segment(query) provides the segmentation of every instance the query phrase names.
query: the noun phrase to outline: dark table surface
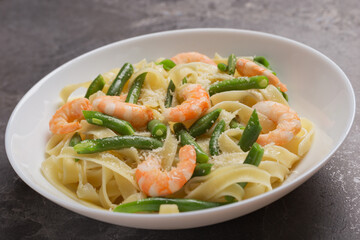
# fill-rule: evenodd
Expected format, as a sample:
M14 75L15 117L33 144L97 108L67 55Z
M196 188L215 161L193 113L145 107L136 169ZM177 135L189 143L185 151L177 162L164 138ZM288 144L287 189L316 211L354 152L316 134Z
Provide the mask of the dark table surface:
M333 0L305 1L292 0L260 1L224 1L220 0L204 1L174 1L142 0L138 1L94 0L88 1L0 0L0 120L0 232L0 239L199 239L220 239L224 238L259 239L360 239L360 158L358 113L349 135L340 148L323 168L304 184L288 195L264 208L242 217L226 222L206 227L185 230L169 231L158 231L135 229L117 226L90 219L71 212L47 200L27 186L16 174L9 164L4 145L4 135L7 122L12 111L19 100L35 83L52 70L75 57L88 51L112 42L149 33L168 30L189 28L208 27L247 29L265 32L287 37L306 44L320 51L336 62L348 76L356 93L359 97L360 79L360 13L358 0L340 1Z

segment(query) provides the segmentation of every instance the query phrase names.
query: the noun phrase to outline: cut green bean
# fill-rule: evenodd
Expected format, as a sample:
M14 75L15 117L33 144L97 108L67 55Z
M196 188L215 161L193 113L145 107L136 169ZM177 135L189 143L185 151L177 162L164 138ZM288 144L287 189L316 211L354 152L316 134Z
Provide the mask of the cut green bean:
M264 153L264 149L257 143L254 143L251 148L244 162L242 163L247 164L248 164L256 166L260 166L259 165L262 159ZM240 186L244 188L247 184L247 182L242 182L237 184L241 185Z
M219 63L217 66L220 71L225 72L226 72L228 67L227 66L227 65L223 63Z
M252 113L240 139L239 144L241 149L245 152L247 152L255 142L257 139L262 129L262 128L259 122L258 116L256 112L256 109L254 109L253 113Z
M122 204L118 206L114 209L114 212L132 213L145 212L159 212L160 206L163 204L176 204L180 212L184 212L200 210L210 208L221 206L229 203L209 202L191 199L182 199L160 198L147 198L140 200L136 201Z
M243 188L245 188L247 184L247 182L239 182L238 184Z
M268 69L276 76L276 74L272 69L270 66L270 65L266 58L262 56L258 56L253 58L254 62L261 66L262 66Z
M218 155L220 154L220 150L218 142L218 140L220 136L225 130L225 125L226 125L224 120L220 120L215 127L210 139L209 143L209 147L210 153L212 156Z
M195 140L187 131L181 130L179 134L180 139L180 143L182 146L187 145L193 145L195 149L196 153L196 161L199 163L207 163L209 158L208 156L201 148Z
M209 92L210 96L220 92L236 90L260 89L263 89L267 87L269 82L267 77L265 76L255 76L251 77L242 77L229 80L220 81L213 84L209 86Z
M145 72L136 77L130 88L126 98L125 102L135 104L137 104L138 99L139 99L142 87L143 84L147 74L147 72Z
M233 203L237 201L236 198L235 198L232 196L227 195L223 197L225 198L225 200L229 203ZM241 185L241 183L237 183L240 185Z
M189 129L189 132L191 136L195 137L199 136L203 134L210 129L220 115L222 109L216 109L211 112L207 114L200 118L194 123L192 125Z
M238 128L242 125L235 119L237 118L235 118L231 120L229 124L229 127L232 129Z
M288 97L287 93L281 91L280 87L277 87L277 88L287 102L288 102Z
M209 158L208 156L201 148L192 136L186 130L185 126L181 123L175 123L173 127L175 133L178 137L180 140L181 147L182 146L186 145L190 145L194 146L196 153L196 161L199 163L207 163Z
M163 146L162 142L156 139L148 137L131 135L133 136L117 136L99 139L91 139L85 140L81 142L74 146L74 150L79 154L88 154L106 151L111 150L116 150L126 148L134 147L138 149L155 149Z
M235 71L236 63L237 59L235 55L233 54L231 54L228 58L228 68L227 66L228 74L230 75L234 75Z
M80 134L77 132L72 136L71 140L70 138L69 146L73 147L77 144L82 141Z
M163 65L163 68L168 71L172 69L172 68L176 66L176 65L172 60L168 59L165 59L159 63L159 65Z
M262 56L255 56L253 60L258 63L259 63L265 67L268 68L270 67L270 65L266 58Z
M256 166L260 166L259 165L262 159L264 153L264 149L257 143L254 143L249 152L244 162L242 163L247 164L248 164Z
M102 75L100 74L94 79L88 88L86 94L85 93L85 98L89 98L90 96L98 91L101 91L103 88L105 84L105 81Z
M166 136L167 132L167 128L165 124L164 124L160 121L156 119L152 119L154 120L149 121L147 125L147 127L150 132L152 136L158 139L164 139Z
M94 124L94 125L103 126L103 121L101 119L97 118L92 118L87 122Z
M72 137L70 140L69 145L69 146L74 147L74 146L82 141L80 134L77 131ZM80 160L76 158L74 159L76 163L77 162Z
M229 124L229 126L231 129L240 128L242 130L246 129L245 128L244 126L239 123L236 119L237 118L235 118L231 120Z
M197 163L192 176L193 177L199 176L203 176L207 175L211 172L211 168L213 164L207 163Z
M167 90L167 93L165 99L165 104L164 102L165 108L168 108L172 106L173 95L175 91L175 86L172 80L170 80Z
M133 73L133 66L129 63L125 63L113 81L111 85L108 90L107 95L114 96L119 96L124 86L129 79Z
M287 102L289 101L287 93L283 92L281 92L284 98Z
M182 85L186 84L188 82L186 77L184 77L182 81Z
M110 116L94 111L83 111L83 114L85 118L88 123L100 126L106 127L122 135L133 135L135 131L131 124L129 122Z
M179 134L181 130L183 130L187 131L187 130L184 124L180 123L175 123L173 126L173 130L177 137L179 138Z

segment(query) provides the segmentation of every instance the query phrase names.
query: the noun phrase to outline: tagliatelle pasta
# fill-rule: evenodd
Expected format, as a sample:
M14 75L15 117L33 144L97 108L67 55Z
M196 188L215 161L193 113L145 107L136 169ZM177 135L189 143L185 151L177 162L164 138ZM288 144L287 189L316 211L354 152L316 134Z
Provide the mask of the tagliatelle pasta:
M240 201L270 191L285 180L296 163L301 160L310 149L315 128L311 121L303 117L299 118L299 128L285 144L270 143L262 146L263 154L258 166L245 163L249 153L243 150L239 143L244 133L244 128L254 114L254 105L267 101L282 104L287 110L289 105L285 96L277 87L285 85L269 79L269 84L259 89L253 88L242 90L229 90L217 92L208 97L208 90L218 83L241 77L246 73L250 77L255 75L248 70L240 70L240 62L234 75L219 70L216 64L227 64L227 59L216 54L214 59L178 63L179 59L173 58L176 65L167 70L162 59L152 62L143 60L133 65L134 69L125 83L119 97L105 97L110 87L116 79L120 69L115 69L101 75L105 85L100 90L94 93L86 100L93 110L103 111L109 115L115 115L117 108L116 101L125 104L136 85L140 83L141 87L134 105L141 106L148 111L150 120L157 119L166 125L167 131L163 138L151 140L158 147L150 146L126 145L125 147L108 149L91 153L78 151L82 143L91 140L93 145L103 139L114 139L122 135L116 130L102 126L105 120L95 119L89 120L69 118L71 111L63 113L61 121L78 121L81 127L77 130L62 134L53 134L46 145L46 158L41 167L42 173L51 184L74 200L91 207L109 210L113 210L119 206L148 198L152 196L160 196L169 199L191 199L208 202L210 207L217 206L230 201ZM165 100L169 95L168 85L172 80L176 91L171 92L173 108L183 105L194 112L181 112L181 121L187 129L191 129L196 121L217 109L221 109L219 116L207 126L205 131L193 139L207 158L206 163L210 172L203 176L191 176L201 164L196 146L192 146L185 152L184 135L175 133L174 124L179 121L170 122L166 112ZM133 120L131 113L122 113L129 117L128 123L119 121L119 127L128 128L133 135L123 138L130 144L137 139L149 140L155 137L146 129L146 125L136 125L135 130L129 125ZM258 121L262 128L261 134L267 134L276 130L281 124L271 119L267 114L257 111ZM65 105L75 98L72 94L79 88L89 88L90 82L65 86L60 95ZM220 121L224 121L225 129L215 141L220 155L211 156L213 145L209 144L215 128ZM159 199L161 208L156 211L163 213L174 213L188 210L175 202L162 203ZM166 177L145 177L153 168L159 168L159 174L167 173ZM82 141L79 145L71 146L71 141L76 131ZM265 66L257 65L266 77L274 73ZM198 97L200 93L195 94L190 91L199 91L193 86L198 86L206 97ZM236 121L244 127L233 128L230 127L232 121ZM160 179L167 179L169 185L158 183L152 184ZM52 119L50 123L54 127L61 127L57 120ZM142 83L138 76L147 73ZM290 127L295 128L290 120L286 120ZM253 61L253 57L247 57L245 62ZM184 184L177 186L181 178ZM159 163L159 167L154 167L155 162ZM194 113L198 113L198 117L193 117Z

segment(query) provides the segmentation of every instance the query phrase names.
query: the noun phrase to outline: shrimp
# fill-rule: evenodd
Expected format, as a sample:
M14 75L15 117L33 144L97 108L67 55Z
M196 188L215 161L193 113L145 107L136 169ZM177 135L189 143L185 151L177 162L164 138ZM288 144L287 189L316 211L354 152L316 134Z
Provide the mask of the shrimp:
M138 128L142 128L146 126L149 121L153 119L153 114L152 110L145 106L128 103L124 102L124 96L100 96L95 98L93 102L93 106L94 110L99 111L105 114L113 116L127 121L131 123L133 127Z
M127 95L128 94L121 94L119 97L119 101L124 102L126 101Z
M77 121L85 118L83 115L82 110L90 110L92 107L88 99L84 98L79 98L68 102L56 111L49 123L49 127L52 133L57 134L64 134L72 132L77 130L81 128L81 124Z
M287 88L285 84L281 83L277 76L276 76L268 69L264 67L258 65L252 61L247 59L239 58L236 64L236 68L239 73L244 76L248 76L249 77L259 75L264 75L269 78L269 83L277 87L280 87L281 92L286 92Z
M296 112L289 107L283 104L272 101L261 101L252 106L254 109L268 117L271 120L278 124L277 125L276 129L266 134L262 134L258 137L257 141L260 145L264 146L270 143L273 143L280 146L285 144L289 142L301 129L301 123L299 118Z
M213 65L217 66L216 65L216 63L211 59L205 55L201 54L197 52L187 52L183 53L180 53L171 58L171 60L177 64L181 64L195 62L201 62Z
M181 88L178 94L186 100L176 107L165 109L163 115L167 121L178 122L183 122L188 120L195 119L199 118L202 114L208 110L210 106L210 98L208 92L199 84L188 84Z
M159 161L153 157L148 157L145 161L138 165L135 174L138 184L142 192L149 196L163 196L171 194L181 189L186 182L190 179L194 171L196 164L196 153L194 147L190 145L186 145L180 148L179 155L179 162L176 168L172 168L169 172L165 172L161 170L161 166Z

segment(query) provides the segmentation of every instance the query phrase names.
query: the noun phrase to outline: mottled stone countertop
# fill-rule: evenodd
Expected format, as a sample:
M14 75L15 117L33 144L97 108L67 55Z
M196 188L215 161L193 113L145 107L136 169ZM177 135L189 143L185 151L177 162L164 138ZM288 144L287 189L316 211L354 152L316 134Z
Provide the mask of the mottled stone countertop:
M202 228L172 231L158 231L134 229L112 225L87 218L69 211L49 201L31 189L19 178L11 167L5 152L4 141L5 128L10 115L18 101L35 83L52 70L75 57L93 49L112 42L149 33L176 29L208 27L247 29L275 34L293 39L315 48L336 62L348 76L359 99L360 81L360 5L358 0L329 0L309 1L285 0L263 1L232 0L180 1L141 0L137 1L126 0L56 1L34 0L0 0L0 183L0 239L199 239L360 239L360 134L358 112L351 132L343 144L326 165L307 182L286 196L264 208L242 217L226 222Z

